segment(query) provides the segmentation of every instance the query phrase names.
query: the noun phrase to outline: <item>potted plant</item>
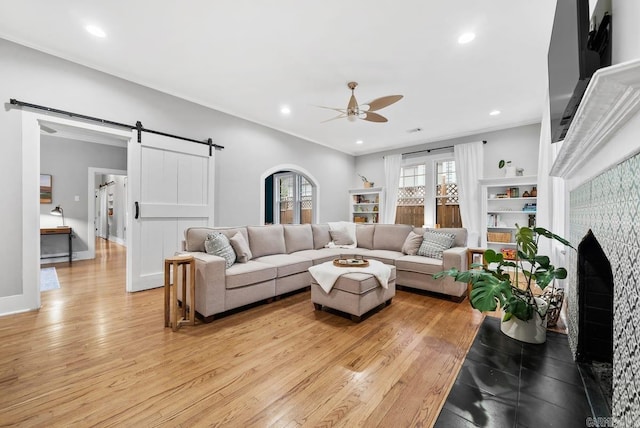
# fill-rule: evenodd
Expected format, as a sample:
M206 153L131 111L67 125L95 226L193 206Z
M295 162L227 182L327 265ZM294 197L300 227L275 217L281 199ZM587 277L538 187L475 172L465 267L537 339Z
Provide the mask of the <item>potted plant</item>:
M484 263L471 264L469 271L459 271L454 268L435 274L434 277L450 276L461 282L471 283L470 303L472 307L483 312L495 311L499 306L503 313L501 324L501 330L510 337L530 343L543 343L546 339L546 313L549 307L548 296L553 294L538 295L534 294L536 284L541 291L550 285L555 289L555 279L566 279L567 273L565 268L551 265L549 257L538 253L538 242L541 237L554 240L573 248L567 240L541 227L520 227L516 225L516 239L517 249L514 261L505 259L503 254L488 248L484 254Z
M360 174L357 175L362 179L364 187L365 188L371 188L375 185L373 184L375 183L368 181L366 177Z

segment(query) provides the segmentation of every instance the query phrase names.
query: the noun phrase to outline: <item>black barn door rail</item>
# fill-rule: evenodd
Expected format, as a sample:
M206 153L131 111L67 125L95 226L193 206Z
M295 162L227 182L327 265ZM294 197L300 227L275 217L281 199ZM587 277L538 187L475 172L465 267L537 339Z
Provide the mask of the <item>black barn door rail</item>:
M14 99L10 99L10 105L35 109L49 112L90 121L98 122L102 124L126 128L131 130L136 129L138 132L138 142L141 142L141 133L142 131L160 135L209 146L209 154L211 157L213 149L220 150L224 149L224 146L213 144L212 138L208 138L206 141L202 141L154 130L144 128L141 122L137 121L135 125L131 125L81 114L25 102Z

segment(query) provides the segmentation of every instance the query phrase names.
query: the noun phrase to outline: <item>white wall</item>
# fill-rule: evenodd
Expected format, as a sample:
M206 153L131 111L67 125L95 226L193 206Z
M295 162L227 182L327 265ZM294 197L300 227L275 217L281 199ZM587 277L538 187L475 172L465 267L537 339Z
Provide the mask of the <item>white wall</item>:
M612 63L616 64L640 58L640 27L638 24L640 21L640 1L636 0L612 0Z
M327 221L349 217L341 189L346 189L351 179L355 174L353 157L163 93L0 39L0 97L7 105L10 98L134 125L139 119L145 127L197 139L212 138L214 142L227 148L216 155L216 198L215 225L260 224L260 177L263 172L280 164L296 164L317 178L320 186L319 221ZM3 143L0 159L0 176L5 186L0 186L1 200L13 202L0 211L1 224L12 225L3 232L4 245L0 246L0 268L5 274L0 286L0 297L23 294L22 273L22 259L23 245L36 245L22 240L23 221L21 180L24 160L31 159L21 153L21 110L7 107L0 114L0 139Z
M404 149L366 155L357 157L355 163L356 172L364 175L370 180L382 185L384 184L383 156L387 154L406 153L430 148L451 146L457 144L486 140L488 144L484 145L484 178L497 177L504 175L504 171L497 168L499 159L512 160L512 165L524 168L524 175L536 175L538 166L538 150L540 130L540 124L533 124L497 131L489 132L410 147ZM352 187L361 187L360 179L356 175L352 179ZM438 154L443 152L434 150L432 154Z

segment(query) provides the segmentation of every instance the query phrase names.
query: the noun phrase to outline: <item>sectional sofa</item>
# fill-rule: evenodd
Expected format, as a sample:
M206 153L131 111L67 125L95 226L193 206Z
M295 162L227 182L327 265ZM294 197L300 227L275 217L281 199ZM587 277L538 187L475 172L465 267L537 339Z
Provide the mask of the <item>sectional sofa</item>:
M451 248L444 250L441 259L403 253L409 236L422 235L429 229L417 228L407 225L369 224L352 225L356 237L350 246L336 246L329 224L305 224L301 225L275 225L222 228L192 227L185 231L184 252L194 255L196 262L196 313L206 322L212 321L216 315L249 304L270 299L297 290L308 288L312 282L308 267L341 257L352 257L360 255L368 259L374 259L396 267L396 285L440 293L459 301L466 296L467 287L449 277L434 280L431 274L453 267L463 270L467 270L466 240L468 232L463 228L435 229L435 231L453 234L455 238ZM243 241L249 248L242 261L227 267L225 258L205 252L205 241L210 232L220 232L230 239Z

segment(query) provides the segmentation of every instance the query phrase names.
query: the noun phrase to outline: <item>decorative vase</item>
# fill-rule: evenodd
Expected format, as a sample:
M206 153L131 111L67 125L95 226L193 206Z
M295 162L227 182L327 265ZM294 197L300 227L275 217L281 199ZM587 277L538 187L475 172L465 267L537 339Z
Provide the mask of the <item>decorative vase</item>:
M505 169L505 177L515 177L516 175L517 168L513 166L506 166Z
M543 315L541 315L538 311L534 311L534 317L527 321L523 321L513 316L509 321L501 321L501 332L508 336L519 341L535 344L543 344L546 340L546 333L547 327L546 312L548 308L548 304L545 300L535 297L536 301Z
M534 186L531 191L530 193L531 197L537 197L537 188Z

